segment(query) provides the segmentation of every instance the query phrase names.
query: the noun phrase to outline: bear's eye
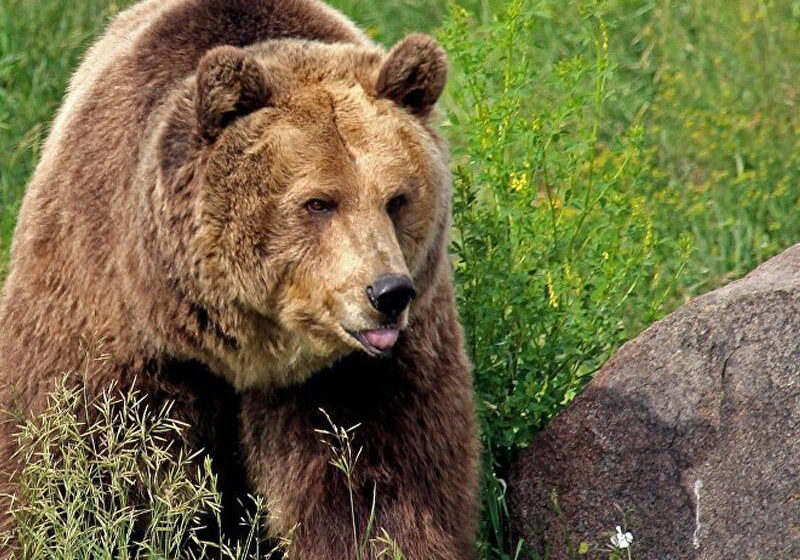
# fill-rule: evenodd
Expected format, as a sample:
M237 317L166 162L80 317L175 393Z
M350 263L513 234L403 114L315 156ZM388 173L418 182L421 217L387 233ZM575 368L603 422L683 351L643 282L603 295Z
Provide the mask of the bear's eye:
M398 195L389 200L386 206L386 211L390 216L394 217L398 215L407 202L405 195Z
M327 213L333 211L336 207L335 202L316 198L308 200L305 204L305 208L310 212L315 213Z

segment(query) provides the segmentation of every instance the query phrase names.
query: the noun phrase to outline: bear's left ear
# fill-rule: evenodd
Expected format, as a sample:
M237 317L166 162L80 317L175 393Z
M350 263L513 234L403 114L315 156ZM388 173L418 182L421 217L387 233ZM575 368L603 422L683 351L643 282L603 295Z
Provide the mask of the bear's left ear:
M446 84L447 76L447 60L445 52L433 38L423 34L411 34L392 48L379 73L376 85L376 92L379 98L389 99L404 107L414 114L424 116L428 114L440 96Z
M214 141L226 126L236 118L249 114L270 104L274 98L276 91L283 87L283 72L262 66L251 53L243 49L231 46L221 46L208 51L199 62L196 81L195 107L199 133L207 141Z

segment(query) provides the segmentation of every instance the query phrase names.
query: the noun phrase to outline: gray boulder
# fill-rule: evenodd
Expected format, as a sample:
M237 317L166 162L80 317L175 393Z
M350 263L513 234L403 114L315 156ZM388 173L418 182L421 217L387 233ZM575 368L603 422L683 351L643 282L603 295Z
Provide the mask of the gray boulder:
M608 557L609 537L618 525L632 533L634 559L800 559L800 245L795 245L742 279L688 303L629 342L602 369L585 390L520 456L509 473L509 500L515 527L535 552L547 549L551 559ZM576 555L582 542L591 545L588 554Z

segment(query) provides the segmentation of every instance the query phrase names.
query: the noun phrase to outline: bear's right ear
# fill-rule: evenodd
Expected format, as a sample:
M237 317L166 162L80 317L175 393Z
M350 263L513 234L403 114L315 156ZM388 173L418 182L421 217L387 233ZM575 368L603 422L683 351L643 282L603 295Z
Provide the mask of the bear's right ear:
M412 34L394 46L391 50L378 74L376 89L378 97L392 100L420 117L428 114L444 90L447 78L447 59L444 50L432 37L420 34Z
M249 114L270 104L281 85L282 72L269 73L256 59L253 54L245 50L231 46L221 46L208 51L199 62L196 81L195 107L199 133L206 141L213 142L227 125L237 118Z

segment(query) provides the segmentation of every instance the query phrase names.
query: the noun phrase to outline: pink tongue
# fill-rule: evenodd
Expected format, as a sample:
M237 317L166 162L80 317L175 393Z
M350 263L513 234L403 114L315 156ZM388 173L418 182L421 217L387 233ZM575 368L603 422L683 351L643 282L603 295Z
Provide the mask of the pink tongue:
M399 336L399 329L386 329L380 329L364 331L364 336L368 343L379 350L387 350L393 347L397 341Z

